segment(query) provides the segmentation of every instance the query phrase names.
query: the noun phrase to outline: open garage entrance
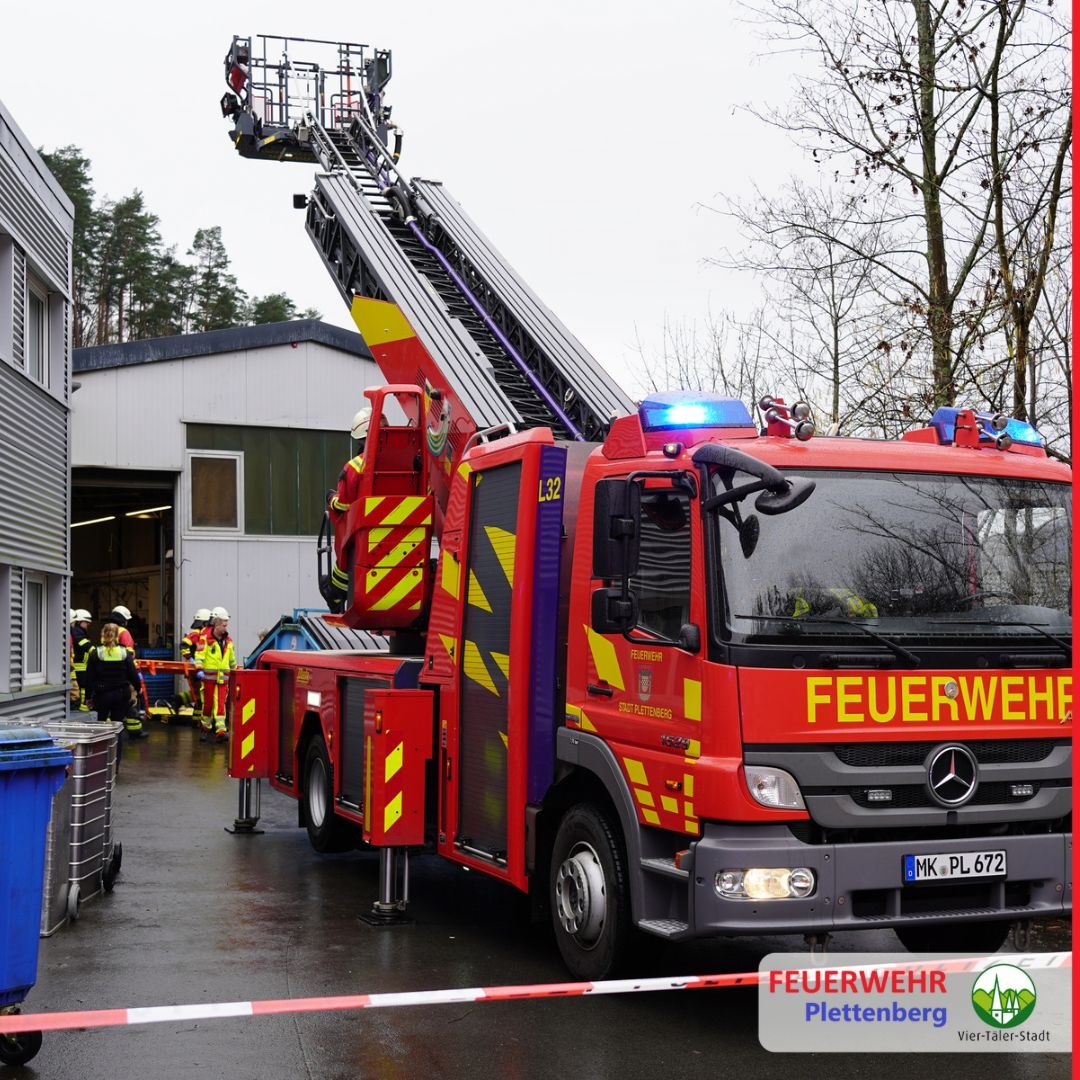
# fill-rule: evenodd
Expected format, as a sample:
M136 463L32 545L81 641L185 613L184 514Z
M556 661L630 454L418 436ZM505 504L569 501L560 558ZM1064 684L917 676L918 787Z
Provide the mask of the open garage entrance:
M119 603L130 609L133 617L130 627L138 648L174 648L176 568L180 560L176 551L175 515L177 476L171 473L75 467L72 474L71 559L72 570L71 607L87 609L95 619L91 631L97 636L104 617Z

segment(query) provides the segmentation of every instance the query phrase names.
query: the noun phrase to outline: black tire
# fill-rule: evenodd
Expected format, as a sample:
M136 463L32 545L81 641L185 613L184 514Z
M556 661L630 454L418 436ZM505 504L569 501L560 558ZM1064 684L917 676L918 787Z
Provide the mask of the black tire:
M42 1033L38 1031L29 1031L10 1034L0 1035L0 1063L12 1066L20 1066L31 1060L40 1050L42 1043ZM15 1009L16 1014L20 1011Z
M551 917L557 943L565 965L576 979L591 981L607 978L618 967L630 929L630 913L623 844L616 828L604 812L589 803L570 809L561 821L553 846L550 880Z
M896 935L906 950L915 953L955 952L988 955L998 952L1009 934L1010 925L1009 921L1000 921L927 925L914 924L894 928Z
M303 802L304 818L310 842L313 848L320 853L329 853L349 850L356 845L357 834L355 828L335 815L333 795L333 769L323 737L317 734L310 743L306 754L303 772L304 784Z
M112 853L109 862L103 869L102 882L106 892L111 892L113 889L122 864L122 844L117 840L113 845Z

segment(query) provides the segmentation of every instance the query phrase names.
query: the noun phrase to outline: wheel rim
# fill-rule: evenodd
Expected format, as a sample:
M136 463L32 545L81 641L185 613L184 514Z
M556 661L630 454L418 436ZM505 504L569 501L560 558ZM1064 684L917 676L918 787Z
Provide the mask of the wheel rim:
M328 806L327 793L327 773L324 763L321 759L317 759L312 762L308 779L308 802L309 816L313 824L320 828L326 819Z
M600 938L606 919L606 887L602 865L596 851L589 844L582 843L575 845L569 855L558 868L555 885L555 896L558 918L565 932L574 937L582 947L591 948Z

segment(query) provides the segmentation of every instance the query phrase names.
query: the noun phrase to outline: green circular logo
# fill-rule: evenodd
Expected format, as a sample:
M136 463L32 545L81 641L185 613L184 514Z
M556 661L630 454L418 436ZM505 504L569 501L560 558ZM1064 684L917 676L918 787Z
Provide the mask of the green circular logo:
M1012 1028L1024 1023L1034 1010L1037 997L1034 984L1027 971L1010 964L996 964L982 971L973 984L971 996L974 1012L988 1025L997 1028Z

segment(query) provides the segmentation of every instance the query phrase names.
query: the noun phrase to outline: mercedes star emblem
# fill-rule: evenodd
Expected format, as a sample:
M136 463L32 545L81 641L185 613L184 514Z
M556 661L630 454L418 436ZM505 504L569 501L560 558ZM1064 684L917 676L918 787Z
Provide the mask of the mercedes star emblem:
M978 766L975 757L967 747L959 744L946 744L931 751L926 763L928 791L933 799L941 806L952 809L961 806L970 800L975 792L978 780Z

